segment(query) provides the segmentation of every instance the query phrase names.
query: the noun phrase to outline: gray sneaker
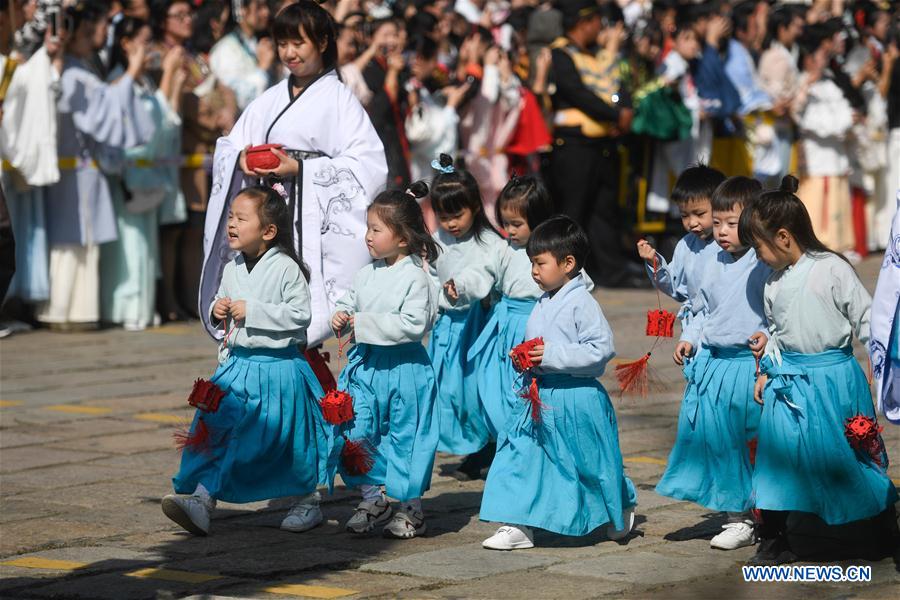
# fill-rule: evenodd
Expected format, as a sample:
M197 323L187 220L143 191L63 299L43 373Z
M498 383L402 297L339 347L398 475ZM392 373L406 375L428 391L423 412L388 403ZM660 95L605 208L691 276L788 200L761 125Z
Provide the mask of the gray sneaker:
M362 534L369 533L378 525L385 523L392 516L392 509L389 502L385 498L375 501L362 501L357 507L353 515L348 521L345 528L351 533Z
M384 528L383 533L385 537L393 537L403 539L410 539L421 535L426 531L426 526L423 513L421 511L405 510L396 513L391 521Z

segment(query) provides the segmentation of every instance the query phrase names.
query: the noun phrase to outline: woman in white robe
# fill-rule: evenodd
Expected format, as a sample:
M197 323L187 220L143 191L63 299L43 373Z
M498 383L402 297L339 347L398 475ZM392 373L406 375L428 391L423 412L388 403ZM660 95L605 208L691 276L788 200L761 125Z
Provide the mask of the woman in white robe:
M225 223L229 205L240 189L261 179L279 191L294 208L295 240L302 258L311 270L312 322L308 331L308 347L314 348L331 335L329 320L336 302L349 288L354 274L370 260L364 240L367 206L376 193L386 185L387 167L383 146L361 104L337 76L335 30L329 14L312 0L303 0L280 11L272 28L281 61L292 75L249 104L228 136L218 139L214 158L212 191L206 218L204 242L204 265L198 306L206 308L216 292L223 268L231 256L225 237ZM247 168L245 147L264 144L281 144L285 152L274 151L280 163L276 169L254 171ZM220 335L204 315L204 323L211 336Z
M135 45L125 74L115 84L107 84L96 74L90 57L105 44L107 31L106 10L102 2L86 1L67 8L67 18L73 27L67 43L60 81L61 92L58 102L58 144L60 181L48 190L45 199L45 210L50 248L50 299L39 309L38 320L66 329L95 324L99 319L99 245L117 239L117 231L112 199L107 179L99 166L117 160L123 150L145 143L153 135L153 126L134 91L134 81L142 75L147 47Z

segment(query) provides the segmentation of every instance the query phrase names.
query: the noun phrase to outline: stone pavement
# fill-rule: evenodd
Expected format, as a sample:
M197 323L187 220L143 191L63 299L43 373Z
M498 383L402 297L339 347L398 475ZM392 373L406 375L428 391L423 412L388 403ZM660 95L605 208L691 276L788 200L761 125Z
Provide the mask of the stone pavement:
M820 598L897 598L900 580L895 560L841 562L872 565L872 583L744 584L739 567L754 550L712 551L707 542L723 524L723 515L656 495L652 489L662 473L673 438L683 380L669 357L674 344L670 339L661 344L653 359L660 385L644 400L614 397L627 473L640 489L636 529L625 542L615 543L597 535L575 540L539 532L534 550L504 553L481 550L480 543L496 526L477 520L483 481L461 483L445 474L459 462L457 457L438 456L432 489L424 501L430 529L426 537L409 541L349 537L338 525L348 518L357 499L342 488L324 502L326 524L304 535L279 531L283 504L219 505L210 538L195 538L179 531L160 511L159 500L167 492L179 458L172 445L172 431L191 417L185 399L195 377L209 377L215 365L215 348L196 323L133 333L118 330L66 335L40 331L0 341L0 598L92 598L121 600L143 598L530 598L787 598L816 595ZM643 336L644 312L656 304L654 293L601 290L596 294L614 330L619 357L632 360L645 353L652 341ZM885 434L889 455L900 458L900 429L888 425ZM873 284L879 262L869 260L860 270L867 284ZM900 483L900 469L894 464L889 474ZM609 375L603 380L608 389L616 389Z

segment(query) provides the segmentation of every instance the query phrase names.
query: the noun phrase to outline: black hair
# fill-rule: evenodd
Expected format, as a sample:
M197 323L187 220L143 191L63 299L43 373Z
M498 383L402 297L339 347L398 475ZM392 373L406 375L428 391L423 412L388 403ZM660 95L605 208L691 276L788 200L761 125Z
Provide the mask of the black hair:
M219 18L228 6L230 13L230 4L226 5L222 0L206 0L194 11L193 22L193 34L190 43L193 50L204 54L209 53L217 40L213 39L212 29L209 24L211 20Z
M683 205L695 201L711 199L717 187L726 180L726 176L720 171L704 164L699 163L683 170L676 180L670 196L671 200L678 205Z
M368 18L364 22L363 30L366 37L372 37L377 32L379 28L387 24L392 24L399 29L397 22L393 17L385 17L374 19Z
M477 241L481 242L481 234L486 231L493 231L493 227L487 217L484 208L479 187L471 173L461 168L455 168L451 173L440 172L432 181L431 198L432 206L436 214L455 214L464 209L469 209L473 212L474 222L472 228L473 233ZM439 160L441 167L446 168L453 166L453 159L449 155L441 154Z
M734 6L732 13L733 32L744 32L748 30L751 21L754 13L759 2L755 0L748 0Z
M778 36L779 30L789 27L795 18L802 17L802 15L795 7L788 5L779 5L772 10L769 16L766 31L766 36L763 46L768 49L772 42L778 40Z
M544 253L550 253L559 263L570 255L574 257L576 263L573 275L581 271L590 250L590 245L584 229L573 219L564 215L556 215L537 226L531 234L526 249L529 259Z
M747 207L759 196L763 189L761 183L755 179L743 176L734 176L727 179L718 186L712 196L712 209L714 212L731 210L736 206Z
M611 26L619 22L623 22L625 19L623 11L616 2L607 2L599 5L599 13L605 27Z
M422 57L423 59L430 60L437 57L439 49L437 43L429 37L423 35L414 37L408 45L408 49L411 50L414 55Z
M237 196L245 196L257 202L257 213L263 227L274 225L277 231L275 238L269 244L270 248L275 247L297 263L306 281L310 281L310 272L305 263L301 260L296 251L292 232L293 226L293 219L287 203L280 194L270 187L257 185L244 188Z
M86 22L95 23L106 20L108 9L105 3L98 0L82 0L65 8L65 12L67 23L67 27L70 33L77 31L81 24Z
M133 17L125 16L115 25L114 34L114 43L111 50L110 71L119 65L126 71L128 66L128 57L121 44L124 39L133 39L140 31L149 24L144 21Z
M407 32L410 37L419 36L428 36L433 35L438 25L438 20L433 14L426 12L417 12L406 22L406 28Z
M549 193L546 187L540 179L532 174L522 176L513 176L500 192L495 206L496 218L497 223L502 223L501 208L508 207L525 217L529 227L532 231L539 225L551 217L554 213L554 207Z
M322 53L323 68L325 72L336 68L338 59L337 42L337 29L335 21L328 12L313 0L301 0L288 5L277 14L271 28L273 40L276 44L281 40L299 40L301 28L310 41L318 48L325 44L325 49Z
M168 11L173 5L181 3L187 4L193 13L194 7L190 0L151 0L149 5L150 13L150 24L153 31L153 37L158 40L162 39L164 34L168 17Z
M425 197L428 193L428 187L423 181L412 183L406 191L394 190L387 190L378 194L368 209L374 211L386 226L397 236L407 243L410 255L418 256L430 262L434 261L438 257L439 249L427 228L422 211L417 199Z
M778 230L784 228L793 236L803 251L809 251L834 254L848 262L843 255L830 249L817 238L808 212L804 204L796 195L799 185L798 181L793 175L788 175L783 178L779 189L764 192L742 212L739 224L739 238L743 245L756 247L761 243L771 245Z

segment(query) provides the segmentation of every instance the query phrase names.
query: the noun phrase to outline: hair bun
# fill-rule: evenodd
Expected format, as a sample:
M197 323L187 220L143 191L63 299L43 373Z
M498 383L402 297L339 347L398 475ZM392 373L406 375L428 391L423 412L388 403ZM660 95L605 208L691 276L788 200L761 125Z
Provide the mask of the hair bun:
M795 195L799 188L799 182L797 178L792 175L785 175L782 179L779 189L780 191L787 192Z
M428 188L427 184L423 181L417 181L412 183L406 191L416 199L423 198L428 195Z
M453 166L453 159L450 155L441 153L439 156L439 162L440 166L445 168Z

